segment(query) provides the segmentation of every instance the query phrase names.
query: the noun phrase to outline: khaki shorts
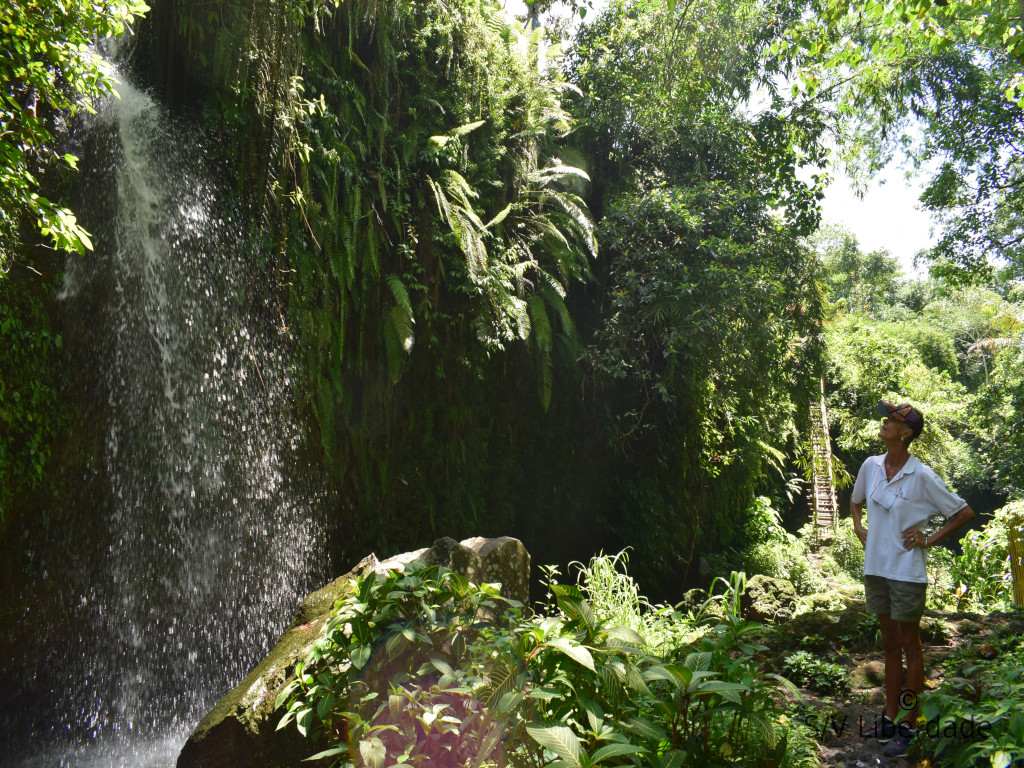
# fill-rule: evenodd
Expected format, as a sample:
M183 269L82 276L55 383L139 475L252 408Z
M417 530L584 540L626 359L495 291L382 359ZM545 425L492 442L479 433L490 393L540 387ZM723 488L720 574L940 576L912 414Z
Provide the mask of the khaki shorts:
M866 608L869 613L880 614L888 614L893 620L903 622L919 622L924 612L927 584L923 583L899 581L872 575L864 575Z

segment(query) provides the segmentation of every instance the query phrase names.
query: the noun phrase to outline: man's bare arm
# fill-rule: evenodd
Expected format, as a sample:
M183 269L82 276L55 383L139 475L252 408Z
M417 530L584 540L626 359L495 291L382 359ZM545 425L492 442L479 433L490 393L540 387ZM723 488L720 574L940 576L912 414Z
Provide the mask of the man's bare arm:
M925 540L924 547L929 548L937 544L971 521L976 516L969 504L950 518L944 525Z
M866 546L867 528L863 526L861 518L864 504L850 501L851 515L855 533L863 546Z

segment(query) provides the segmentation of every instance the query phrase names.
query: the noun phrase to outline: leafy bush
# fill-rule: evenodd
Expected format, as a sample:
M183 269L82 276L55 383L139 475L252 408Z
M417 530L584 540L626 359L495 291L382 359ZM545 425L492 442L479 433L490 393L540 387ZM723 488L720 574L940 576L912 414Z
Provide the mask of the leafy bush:
M772 507L769 498L761 496L756 498L747 512L746 535L748 541L755 542L740 552L739 559L744 571L750 575L760 574L777 578L785 578L792 582L801 596L824 591L827 587L820 574L816 572L809 562L807 546L803 540L786 531L782 524L779 512Z
M1016 526L1024 534L1024 501L1009 504L995 512L993 518L979 530L968 531L961 540L962 555L942 554L938 549L929 555L944 572L938 571L933 578L948 590L936 597L947 605L952 602L957 608L983 612L1013 607L1012 580L1008 540L1011 527Z
M610 624L628 627L638 632L645 642L645 649L656 652L683 645L694 640L704 632L703 628L688 620L682 606L651 605L640 593L638 585L625 570L628 560L627 552L623 551L614 556L600 554L591 558L588 564L572 563L577 568L580 587L598 619ZM549 580L554 580L555 573L549 568Z
M358 579L351 597L340 601L322 639L297 669L297 677L278 695L277 704L288 708L278 727L294 725L304 735L327 747L314 756L353 766L424 765L592 766L600 764L670 766L732 762L777 765L798 762L808 755L790 755L780 723L785 704L782 689L796 690L787 680L761 670L755 660L761 626L740 620L736 612L743 576L735 576L721 601L730 611L697 645L683 646L661 656L642 653L643 638L634 630L603 621L577 587L548 582L554 601L548 616L525 616L516 604L501 598L497 585L476 586L444 568L413 565L404 572Z
M802 685L810 687L822 693L830 695L839 695L845 692L848 687L846 672L840 665L826 661L804 650L800 650L791 654L784 659L783 670L790 679Z
M54 331L47 315L47 305L55 291L54 281L16 281L0 273L0 349L4 350L0 360L0 534L4 533L9 522L8 511L14 500L40 486L46 479L45 467L52 451L52 446L66 416L58 396L62 342L62 337ZM47 524L48 516L44 514L42 521L32 521Z
M957 610L963 607L963 601L966 591L966 585L955 582L952 576L953 562L956 556L947 548L943 546L938 546L928 552L927 572L929 585L926 597L927 607L936 610Z
M419 568L415 565L383 577L372 574L358 581L351 596L338 603L323 640L315 645L309 657L296 668L296 679L279 693L277 707L288 701L288 709L277 728L294 723L301 734L315 740L324 737L329 747L315 757L334 757L373 767L394 763L399 755L411 764L428 763L442 753L466 766L486 760L497 745L492 720L483 714L484 705L498 702L516 677L511 668L485 692L473 688L487 684L476 674L484 643L510 621L496 616L493 630L477 623L483 612L494 614L503 604L516 608L492 585L472 586L463 576L439 567Z
M831 556L842 571L861 584L863 578L864 558L864 548L854 532L852 518L843 518L838 523L830 550Z
M1020 637L1011 637L994 661L975 661L962 668L962 676L947 678L939 688L923 698L920 715L925 719L925 738L921 745L938 766L988 766L1004 768L1024 760L1024 647L1018 645Z

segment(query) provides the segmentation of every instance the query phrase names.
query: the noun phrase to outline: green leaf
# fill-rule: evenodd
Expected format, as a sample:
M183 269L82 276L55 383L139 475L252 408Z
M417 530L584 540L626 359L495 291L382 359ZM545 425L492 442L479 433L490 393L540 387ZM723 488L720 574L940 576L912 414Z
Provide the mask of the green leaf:
M629 627L623 626L613 626L606 631L609 638L614 638L630 645L637 647L642 647L646 644L642 636L635 630Z
M613 743L602 747L593 753L592 758L593 763L596 764L606 759L625 755L643 753L649 751L641 747L630 744L622 743Z
M307 707L299 711L296 716L296 723L298 731L304 736L307 735L309 728L312 724L313 712L312 708Z
M696 687L695 691L695 695L702 695L714 693L729 701L736 703L740 703L741 699L739 693L749 691L748 686L737 683L715 680L700 682Z
M990 760L992 768L1006 768L1011 765L1012 759L1010 754L1003 750L999 750L991 755Z
M485 124L487 120L480 120L474 122L468 123L458 127L451 132L451 136L463 136L475 130Z
M348 750L348 746L343 744L323 751L306 758L304 758L304 761L314 761L324 759L346 753Z
M386 748L382 741L376 737L361 740L359 744L360 754L365 765L369 768L381 768L386 757Z
M561 652L578 663L592 671L596 671L592 654L587 648L573 642L567 638L561 637L548 642L547 645Z
M325 721L332 710L336 699L334 692L328 692L325 696L321 698L317 705L316 711L319 718L323 721Z
M668 736L665 730L650 721L643 718L632 718L625 723L624 727L628 730L652 741L659 742L665 740Z
M283 705L299 686L298 680L292 680L278 693L275 699L275 709L279 708Z
M357 669L363 669L366 665L371 657L372 651L371 647L366 645L359 645L350 655L352 665Z
M526 729L531 738L543 747L553 752L573 765L580 766L581 743L572 730L564 726L527 726Z
M588 698L582 698L581 703L587 714L588 722L592 731L597 732L601 727L604 721L604 711L598 703Z

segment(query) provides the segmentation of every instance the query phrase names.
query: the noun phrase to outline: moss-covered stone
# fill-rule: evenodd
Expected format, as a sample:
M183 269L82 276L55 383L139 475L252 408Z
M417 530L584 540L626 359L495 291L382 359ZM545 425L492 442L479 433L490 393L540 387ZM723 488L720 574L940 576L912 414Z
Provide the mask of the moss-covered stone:
M528 599L530 557L520 541L503 536L496 539L470 538L460 543L448 538L438 539L432 547L403 554L382 562L371 554L348 573L307 596L291 624L266 658L199 723L178 757L177 768L281 768L303 764L303 758L317 751L316 745L302 739L295 728L275 729L283 713L275 711L275 700L279 692L293 677L296 664L309 653L314 643L321 638L335 603L348 595L356 578L367 574L401 568L414 560L420 560L429 565L442 565L465 575L473 582L501 582L503 596L524 602Z
M750 620L764 622L784 621L792 617L797 601L797 592L791 581L758 574L750 579L741 598L741 606L744 616Z
M882 660L875 659L861 664L850 671L849 678L850 687L857 689L868 689L880 686L884 686L885 680L885 666Z

